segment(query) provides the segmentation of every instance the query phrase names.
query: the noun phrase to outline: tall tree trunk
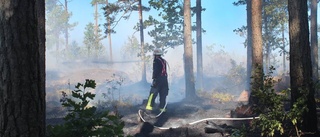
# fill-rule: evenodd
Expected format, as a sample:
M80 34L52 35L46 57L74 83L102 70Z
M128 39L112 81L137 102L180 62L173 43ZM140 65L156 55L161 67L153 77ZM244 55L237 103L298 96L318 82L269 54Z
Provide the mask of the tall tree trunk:
M110 32L111 28L111 23L109 17L107 17L108 27L108 35L109 47L110 61L113 62L112 47L111 30ZM106 4L108 7L108 0L106 0ZM106 11L109 12L109 10Z
M95 18L94 16L95 22L94 29L95 41L94 48L93 46L94 52L94 58L97 59L98 57L98 48L99 44L97 43L99 43L98 30L99 26L98 25L98 2L95 2L94 7L95 5Z
M265 57L266 55L265 60L265 66L264 70L265 68L265 72L267 75L270 71L269 69L271 65L270 61L271 63L270 59L271 61L270 57L271 53L270 44L268 43L268 39L265 44L266 48L266 52Z
M314 96L314 88L312 82L312 72L310 47L309 38L308 14L307 0L288 0L289 22L289 27L290 49L290 68L291 90L291 101L292 105L296 100L304 94L307 94L307 105L308 111L303 114L302 132L303 131L313 132L317 131L317 118L315 101ZM307 90L308 93L301 92L301 90Z
M110 61L113 62L113 55L112 52L113 54L112 49L112 43L111 32L108 32L108 35L109 47ZM108 28L109 31L111 29L111 25L109 23ZM108 19L108 22L110 22L110 19Z
M203 90L203 66L202 49L202 29L201 16L202 8L201 4L201 0L197 0L196 3L197 10L196 13L197 35L196 40L197 38L197 81L198 89Z
M45 49L44 45L45 41L44 37L45 30L44 1L32 1L20 0L14 1L6 0L1 2L0 14L0 51L1 55L0 62L0 131L0 137L18 136L41 137L45 137L45 62Z
M253 68L251 74L252 72L252 85L251 90L252 92L249 98L249 104L253 105L258 103L257 97L255 97L255 93L254 92L258 90L262 87L263 83L263 57L262 38L262 4L260 0L252 0L251 5L252 18L251 22L252 32L252 52L253 50L252 57L252 66Z
M68 51L68 43L69 39L68 34L68 30L69 26L68 28L69 25L68 20L69 22L69 17L68 13L69 15L68 10L68 0L65 0L65 13L67 17L67 20L65 26L65 39L66 43L64 44L66 44L65 49L66 47L66 51Z
M283 52L282 50L283 56L283 72L285 75L287 70L286 69L286 61L285 63L286 59L286 55L285 44L285 39L284 32L285 30L284 25L283 23L281 27L282 35L282 48Z
M193 68L193 58L192 43L191 24L191 12L190 5L191 7L190 0L184 0L184 64L186 88L186 98L189 99L196 97L195 90L195 82Z
M270 36L268 26L269 21L268 20L269 17L266 12L266 8L265 10L267 4L267 0L263 0L263 5L265 5L261 7L263 7L263 16L264 30L265 34L264 32L264 39L262 39L266 41L262 43L265 43L261 45L265 46L265 65L264 70L265 68L265 73L267 74L269 73L270 61L270 51L269 36Z
M45 102L46 92L45 86L46 78L46 58L45 60L46 47L45 43L46 43L46 35L45 25L46 27L45 21L46 23L45 16L45 1L39 0L37 1L36 2L37 12L38 30L37 28L38 34L38 45L34 46L38 48L39 57L38 58L38 66L36 66L38 70L39 75L38 78L38 84L39 90L38 88L38 93L35 93L35 99L39 99L38 102L39 112L40 110L39 115L36 115L40 126L41 128L38 127L39 133L39 137L41 137L45 136L46 126L46 122L45 124L46 118L46 100ZM30 54L33 55L33 54L34 53Z
M253 53L252 48L252 27L251 22L252 18L251 9L251 0L247 0L247 67L246 88L247 91L251 92L250 86L251 80L252 63L252 51Z
M145 60L144 45L144 40L143 27L144 29L143 24L142 8L142 5L141 0L139 0L139 14L140 30L140 39L141 45L142 65L142 77L141 82L142 82L146 83L146 69Z
M60 62L59 57L60 59L60 39L59 32L56 31L55 33L56 39L57 37L56 44L56 62Z
M95 8L95 14L94 18L95 20L94 33L97 38L98 34L98 2L97 2L94 4Z
M312 70L313 82L316 83L317 83L318 79L318 44L317 27L317 0L311 0L311 29L310 27L311 33L311 54L312 66ZM318 94L320 93L316 92L317 95L320 95Z

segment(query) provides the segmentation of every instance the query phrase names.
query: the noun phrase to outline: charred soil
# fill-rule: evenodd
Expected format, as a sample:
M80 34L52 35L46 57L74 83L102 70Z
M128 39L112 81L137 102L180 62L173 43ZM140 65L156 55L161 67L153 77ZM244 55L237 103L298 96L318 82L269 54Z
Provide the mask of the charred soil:
M186 137L184 136L193 137L205 137L209 136L218 137L231 135L233 129L241 127L242 124L246 125L250 123L250 120L237 121L233 121L227 118L231 118L231 111L235 109L240 102L221 102L210 99L198 98L194 100L183 100L180 102L168 103L166 111L160 117L156 118L147 118L143 122L139 117L137 113L139 109L144 108L145 104L138 105L131 109L132 113L133 114L127 113L122 118L126 125L124 129L126 135L129 135L139 137L151 137L155 136L168 137Z

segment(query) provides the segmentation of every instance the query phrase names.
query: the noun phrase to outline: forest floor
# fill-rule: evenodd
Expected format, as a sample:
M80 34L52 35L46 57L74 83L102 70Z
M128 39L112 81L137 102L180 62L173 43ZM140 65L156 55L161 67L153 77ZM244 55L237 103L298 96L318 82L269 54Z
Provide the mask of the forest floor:
M232 117L231 111L239 104L236 102L222 102L201 98L196 99L198 100L186 101L186 100L179 102L172 103L168 103L167 106L166 112L157 118L145 118L145 122L141 121L137 113L140 108L144 108L145 105L136 106L129 112L133 113L126 113L122 119L123 119L126 124L124 130L127 136L128 135L139 137L159 136L164 137L214 137L229 136L234 128L235 125L239 126L241 123L245 124L249 124L249 120L238 121L224 120L222 119ZM215 130L211 133L206 133L205 128L210 127L210 129ZM207 118L222 118L217 120L211 120Z
M123 114L122 120L125 122L125 126L124 131L126 136L143 137L214 137L237 136L243 136L244 133L246 137L254 137L261 136L259 132L253 132L250 127L252 120L247 118L254 118L249 106L248 107L241 102L235 101L231 101L223 102L218 100L207 98L198 98L195 100L183 100L179 102L168 103L166 113L163 113L159 118L152 118L145 116L143 122L138 115L138 110L146 108L144 103L134 106L129 109L120 110L120 114ZM304 135L303 137L309 136L312 137L318 137L319 133L315 134L311 133L310 135ZM318 131L320 128L320 117L318 114ZM274 136L283 136L276 132Z
M223 118L245 117L251 114L246 107L242 109L234 115L233 111L243 103L238 100L222 101L208 97L199 98L192 100L178 99L178 101L170 101L174 98L180 98L174 93L168 93L170 94L175 94L168 99L167 109L166 113L155 119L149 119L145 122L141 121L138 116L138 110L146 107L142 100L145 100L150 87L149 85L143 85L133 82L127 88L125 84L123 84L122 90L128 90L123 94L127 94L128 99L134 103L131 105L117 108L122 119L125 123L124 132L126 136L147 137L194 137L214 137L231 136L232 133L239 133L242 127L250 125L250 120L233 121L229 120L205 120L208 118ZM121 75L128 80L130 76L122 71L116 71L109 69L104 69L96 68L94 69L81 69L76 71L72 69L61 72L51 70L47 71L46 89L47 95L46 99L47 101L47 124L56 124L64 121L57 115L64 115L60 113L65 113L61 108L61 104L59 100L61 96L61 91L70 89L78 82L82 82L86 79L94 79L98 85L94 92L97 94L101 94L100 88L105 88L106 80L111 78L115 75ZM213 129L212 133L206 133L206 129ZM134 96L132 95L144 94L144 96ZM257 136L254 132L251 136ZM239 115L240 113L244 115Z

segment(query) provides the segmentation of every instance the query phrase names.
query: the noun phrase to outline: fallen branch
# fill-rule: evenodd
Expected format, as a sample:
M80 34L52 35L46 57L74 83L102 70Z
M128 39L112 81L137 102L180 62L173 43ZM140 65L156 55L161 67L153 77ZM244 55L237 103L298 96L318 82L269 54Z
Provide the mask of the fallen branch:
M220 126L210 121L206 121L207 126L205 128L205 133L212 133L221 132L219 133L225 132L225 129L220 127Z

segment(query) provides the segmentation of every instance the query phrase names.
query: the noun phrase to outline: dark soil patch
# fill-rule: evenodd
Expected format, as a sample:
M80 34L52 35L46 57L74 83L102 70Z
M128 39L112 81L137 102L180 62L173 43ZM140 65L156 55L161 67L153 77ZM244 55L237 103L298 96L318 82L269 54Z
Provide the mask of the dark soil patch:
M229 120L217 120L211 121L221 128L226 127L230 129L223 132L218 132L209 134L205 133L205 129L208 125L206 120L203 119L210 118L230 118L230 111L237 107L238 102L219 102L213 101L209 99L204 99L200 98L193 101L184 101L172 103L168 103L167 107L167 111L157 119L149 119L149 121L143 122L140 121L137 114L139 108L144 108L143 104L135 107L135 111L131 114L126 115L122 118L126 125L124 130L127 136L128 135L140 137L151 136L171 137L175 136L179 137L181 136L196 137L216 136L217 137L223 136L230 135L231 128L233 128L233 122ZM244 123L248 123L248 121L243 121Z

